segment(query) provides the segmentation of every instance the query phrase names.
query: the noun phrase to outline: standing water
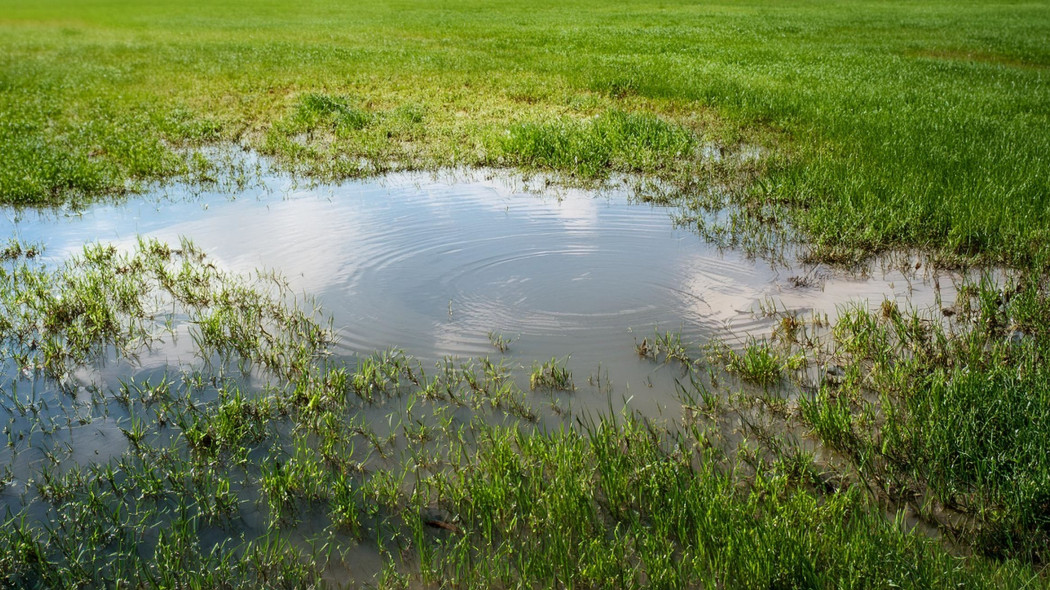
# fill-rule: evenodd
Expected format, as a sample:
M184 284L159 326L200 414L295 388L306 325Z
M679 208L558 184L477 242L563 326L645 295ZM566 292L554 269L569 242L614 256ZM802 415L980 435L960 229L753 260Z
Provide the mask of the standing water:
M747 334L767 334L773 327L771 308L834 318L839 304L860 300L877 307L885 298L920 306L934 303L942 293L905 269L852 275L816 267L775 267L733 251L720 251L672 222L673 210L631 203L626 192L537 194L504 177L447 181L421 174L402 174L301 190L284 177L267 177L260 188L235 194L185 194L178 188L73 212L2 211L0 228L23 243L44 244L44 262L52 269L96 241L132 251L142 235L177 245L183 237L195 243L216 267L242 275L266 268L281 273L295 293L315 298L336 329L334 356L352 366L378 351L396 347L428 369L488 356L510 370L527 404L549 414L532 418L555 425L565 409L587 412L627 406L650 417L678 415L675 383L685 372L640 356L638 347L658 333L674 332L699 357L698 345L718 338L739 346ZM204 385L192 385L182 394L148 393L169 371L186 379L201 362L188 338L140 352L136 357L89 368L76 377L100 387L70 396L5 360L3 413L9 444L0 454L9 484L0 492L2 505L37 522L82 523L84 518L65 514L70 506L96 511L102 504L70 502L51 478L86 466L121 465L74 482L96 481L112 473L164 474L154 500L136 488L142 522L172 523L188 493L163 482L193 482L214 505L193 504L207 527L186 534L215 549L233 537L257 538L277 529L297 547L352 547L324 568L331 581L374 579L383 561L377 547L347 533L336 517L305 501L293 526L280 517L280 486L302 483L282 477L279 464L309 465L320 435L280 413L281 425L259 424L259 440L237 434L246 451L235 470L207 454L227 416L207 406L218 399L225 408L250 408L216 382L203 398ZM410 398L391 412L368 401L348 417L350 429L331 440L343 444L347 433L357 438L337 456L361 463L359 473L399 473L398 454L412 456L411 440L425 441ZM556 357L572 374L576 389L547 404L546 393L529 391L529 369ZM89 547L106 555L129 555L160 542L159 527L142 525L133 535L134 552ZM449 413L435 409L429 426L449 416L466 424L471 418L460 398ZM112 392L148 382L147 393L131 401ZM127 499L116 494L111 500L118 514ZM227 516L227 525L216 525L214 511ZM172 465L153 466L156 457L165 457ZM382 512L358 507L373 520Z
M85 243L100 241L130 248L141 235L175 244L188 237L220 267L242 274L264 269L279 271L297 292L316 297L337 330L336 352L348 357L397 348L429 365L447 357L499 356L491 340L500 336L509 344L506 356L524 367L555 357L565 360L577 377L602 375L617 396L662 405L672 399L665 388L655 388L653 365L638 355L636 345L658 332L680 333L684 343L702 343L717 337L739 342L743 335L767 333L773 323L760 312L773 307L834 315L839 305L855 299L876 305L888 298L919 305L933 301L933 288L895 269L872 275L834 275L816 268L776 268L736 251L721 251L672 223L671 209L631 203L626 192L559 191L555 196L527 192L507 178L447 182L422 174L400 174L299 191L286 179L270 177L262 188L235 195L181 194L176 187L114 205L97 205L79 212L5 212L0 224L8 235L45 245L47 258L57 263L80 251Z

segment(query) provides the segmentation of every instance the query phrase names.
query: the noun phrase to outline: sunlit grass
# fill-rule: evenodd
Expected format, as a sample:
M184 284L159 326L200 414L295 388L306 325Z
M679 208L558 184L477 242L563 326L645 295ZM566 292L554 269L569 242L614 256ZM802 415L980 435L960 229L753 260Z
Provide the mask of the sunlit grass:
M662 202L730 209L704 232L736 244L741 235L796 228L818 260L850 261L887 248L925 248L945 265L975 260L1027 266L1031 274L1008 284L967 283L953 308L915 311L896 304L846 309L832 327L782 313L770 338L707 347L708 359L693 359L677 333L665 332L635 343L642 358L677 361L684 415L671 425L613 411L590 417L539 412L551 392L576 390L565 359L518 367L486 359L446 359L429 367L394 349L346 362L330 356L332 332L308 302L291 298L278 276L239 277L220 271L194 245L143 240L127 251L97 243L57 269L39 261L43 246L10 241L0 249L0 417L4 422L0 496L12 510L0 523L0 580L13 587L311 586L355 545L376 548L380 585L663 587L1045 586L1050 534L1050 374L1047 370L1050 308L1043 272L1050 262L1049 8L1041 4L923 3L527 3L339 3L229 2L158 4L0 1L0 201L29 206L113 198L174 177L209 184L240 173L199 149L217 144L255 150L295 173L331 180L404 168L491 166L558 172L564 182L594 183L623 172L662 180ZM192 364L94 385L82 377L170 343L178 334L195 353ZM84 459L73 434L95 428L114 456ZM489 341L502 355L510 342L494 332Z

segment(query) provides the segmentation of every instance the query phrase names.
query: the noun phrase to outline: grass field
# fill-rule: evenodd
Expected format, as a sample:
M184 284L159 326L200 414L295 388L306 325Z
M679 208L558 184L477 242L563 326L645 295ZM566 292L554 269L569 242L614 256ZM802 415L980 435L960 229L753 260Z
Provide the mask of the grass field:
M137 2L0 0L0 203L36 207L117 199L158 181L237 182L242 172L220 155L230 146L260 151L286 170L328 181L398 169L482 166L559 172L565 182L588 185L623 172L661 179L673 202L732 211L716 235L762 231L800 236L814 258L847 262L888 249L921 249L942 263L1006 264L1021 272L970 281L945 309L849 308L836 323L784 311L769 338L748 338L743 346L689 343L671 331L641 340L637 352L658 370L680 370L683 415L659 422L612 408L598 416L562 415L556 400L585 387L567 358L542 359L516 376L500 359L512 340L492 332L493 358L449 359L430 368L396 350L347 362L330 354L334 337L322 311L291 295L274 276L243 277L223 272L189 241L177 245L144 239L128 251L97 243L56 268L41 261L46 244L0 244L1 458L0 587L309 587L342 581L366 547L382 566L373 582L387 588L417 587L1048 587L1050 533L1050 109L1050 3L929 2L435 2ZM162 349L178 332L200 365L91 389L72 377ZM78 432L102 431L113 457L84 459Z
M598 2L308 2L185 2L167 5L126 2L0 2L0 139L5 161L0 173L0 200L11 203L47 203L103 197L174 175L209 178L208 161L186 156L185 148L231 141L277 156L289 168L327 178L371 174L397 166L495 165L561 169L586 179L618 169L664 175L692 194L709 180L730 181L733 201L756 220L793 223L824 258L843 258L884 249L918 247L944 254L1046 268L1050 247L1050 133L1050 8L1044 3L926 2L632 2L613 6ZM750 143L770 150L761 165L736 166L699 157L697 148L711 143L731 151Z

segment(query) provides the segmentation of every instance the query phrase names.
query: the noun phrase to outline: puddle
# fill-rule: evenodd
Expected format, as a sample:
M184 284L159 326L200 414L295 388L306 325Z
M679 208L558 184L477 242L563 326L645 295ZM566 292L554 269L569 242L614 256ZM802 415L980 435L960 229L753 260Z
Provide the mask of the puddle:
M566 360L578 390L557 401L575 412L618 410L624 403L650 417L680 417L674 380L683 374L640 357L635 346L658 331L679 332L683 343L700 344L716 338L742 343L745 335L767 335L775 324L769 310L788 310L834 319L843 303L863 302L875 309L885 298L920 308L954 300L952 275L928 275L922 262L909 258L879 261L865 272L853 274L817 266L778 267L708 245L687 229L675 227L672 209L631 203L627 189L596 194L562 189L556 194L537 194L516 180L481 172L449 180L422 174L396 174L383 178L302 189L283 176L264 177L260 186L235 194L191 194L172 187L113 205L98 205L81 212L0 211L0 229L9 236L46 245L45 262L55 267L89 242L102 241L131 249L142 235L177 244L182 236L191 240L219 267L242 274L268 268L283 274L294 292L313 298L332 319L337 336L336 356L351 360L396 347L429 369L447 358L489 357L510 367L521 389L528 392L528 373L532 365L555 357ZM26 442L0 454L13 471L4 505L14 509L28 486L22 484L45 459L47 450L63 445L75 465L117 458L127 446L120 429L129 424L129 415L115 408L112 417L56 425L52 440L34 451ZM183 325L178 342L141 355L135 365L122 361L91 368L78 379L114 389L128 375L135 379L184 370L200 362ZM376 550L357 548L341 561L374 573L381 565ZM556 425L563 411L537 398L533 406L549 414L537 417L542 424ZM264 528L264 515L247 505L240 515L244 522ZM504 353L493 346L493 334L509 343ZM26 430L12 409L9 427ZM337 563L327 573L340 576ZM88 402L70 398L65 405Z
M657 330L681 332L683 342L698 343L715 337L766 333L772 325L763 312L774 307L833 316L846 301L866 301L875 307L886 297L918 306L934 305L937 296L952 300L951 279L938 281L946 292L938 293L924 274L879 267L861 276L836 273L820 268L776 268L733 251L719 251L686 229L673 228L669 209L629 203L627 192L598 196L582 191L561 191L556 197L526 192L507 179L477 179L448 182L422 174L400 174L378 179L296 191L287 179L270 177L263 188L236 195L185 196L176 189L74 214L5 211L0 218L0 228L24 241L45 243L47 257L57 262L79 251L86 242L103 241L131 246L140 234L175 243L183 236L191 239L222 267L245 274L261 268L280 271L297 292L313 296L334 321L342 355L365 355L394 346L430 365L444 357L500 356L490 340L490 332L511 341L506 357L527 367L539 360L567 357L578 377L602 369L621 394L650 390L652 365L638 358L634 345Z

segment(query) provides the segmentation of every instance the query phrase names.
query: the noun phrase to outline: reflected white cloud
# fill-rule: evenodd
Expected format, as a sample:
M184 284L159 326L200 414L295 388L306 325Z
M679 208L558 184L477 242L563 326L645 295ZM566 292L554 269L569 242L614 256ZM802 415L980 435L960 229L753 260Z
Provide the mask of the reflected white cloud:
M369 217L365 211L339 207L328 201L314 198L297 198L269 203L264 207L245 208L236 206L214 207L208 214L197 219L178 222L148 234L161 240L176 241L182 236L189 237L222 267L237 272L247 273L257 269L277 269L298 289L310 293L318 293L337 283L343 283L353 276L354 252L358 250L369 229Z

